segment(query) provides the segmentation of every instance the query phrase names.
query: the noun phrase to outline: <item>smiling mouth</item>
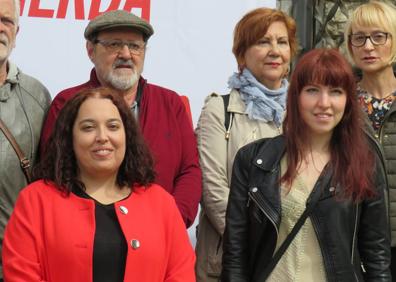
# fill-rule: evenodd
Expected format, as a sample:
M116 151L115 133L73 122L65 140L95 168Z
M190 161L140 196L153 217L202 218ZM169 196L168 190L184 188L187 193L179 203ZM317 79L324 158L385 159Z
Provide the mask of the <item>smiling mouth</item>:
M93 150L93 153L98 156L106 156L113 152L113 150L111 149L100 149L96 150Z
M280 63L267 63L265 64L273 67L277 67L281 65Z
M325 113L318 113L313 115L315 116L315 117L321 120L327 120L331 118L332 116L331 114Z

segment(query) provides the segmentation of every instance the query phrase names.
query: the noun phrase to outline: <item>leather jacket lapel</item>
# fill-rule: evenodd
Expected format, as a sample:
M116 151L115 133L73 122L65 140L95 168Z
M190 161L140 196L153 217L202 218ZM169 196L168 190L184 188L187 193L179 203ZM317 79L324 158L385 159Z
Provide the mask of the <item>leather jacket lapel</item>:
M253 159L252 168L250 172L249 192L251 197L272 223L275 224L275 229L279 229L281 218L280 187L279 189L280 169L279 164L285 150L285 140L283 136L278 136L268 141L257 153Z

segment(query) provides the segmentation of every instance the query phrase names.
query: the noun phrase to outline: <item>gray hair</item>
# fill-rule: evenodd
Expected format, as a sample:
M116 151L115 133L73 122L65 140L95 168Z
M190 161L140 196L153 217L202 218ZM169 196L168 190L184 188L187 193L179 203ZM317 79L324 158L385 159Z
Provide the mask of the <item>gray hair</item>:
M18 27L19 23L20 6L20 0L13 0L15 9L15 24L16 28Z

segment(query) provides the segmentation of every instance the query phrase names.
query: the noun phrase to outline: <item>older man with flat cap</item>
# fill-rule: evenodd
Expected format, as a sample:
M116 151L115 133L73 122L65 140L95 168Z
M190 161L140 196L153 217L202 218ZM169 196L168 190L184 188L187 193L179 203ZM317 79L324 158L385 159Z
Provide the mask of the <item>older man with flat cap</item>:
M51 133L57 117L60 110L67 101L82 89L106 86L115 90L123 97L135 115L139 122L141 130L155 160L157 176L156 182L173 195L186 225L188 228L193 222L197 213L201 192L201 175L195 138L189 116L179 95L173 91L148 83L141 75L143 70L147 41L154 32L152 26L144 20L126 11L117 10L104 13L91 21L85 29L86 47L88 55L94 66L89 79L86 83L61 91L52 102L42 134L41 146L44 152L46 143Z
M26 74L8 59L16 44L16 39L19 28L19 22L20 0L0 0L0 122L1 126L0 135L0 254L2 249L4 230L12 212L19 192L28 184L31 168L37 160L40 133L44 119L50 103L50 94L44 85L34 78ZM0 281L3 281L2 261L0 256Z

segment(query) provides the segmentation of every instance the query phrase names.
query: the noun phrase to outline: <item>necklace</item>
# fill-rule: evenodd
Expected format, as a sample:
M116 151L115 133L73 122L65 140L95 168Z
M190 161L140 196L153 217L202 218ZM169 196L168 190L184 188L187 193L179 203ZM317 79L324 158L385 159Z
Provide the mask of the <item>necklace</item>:
M327 153L324 157L317 153L315 157L313 153L314 152L309 152L303 159L300 166L299 173L301 173L307 170L308 170L308 172L312 171L319 175L322 173L323 169L328 161L327 158Z
M320 170L316 165L315 160L313 156L313 155L312 151L310 154L313 166L317 173L321 174L322 171L324 166L325 166L325 162L320 159L318 155L318 160L320 161L319 164L321 168Z

